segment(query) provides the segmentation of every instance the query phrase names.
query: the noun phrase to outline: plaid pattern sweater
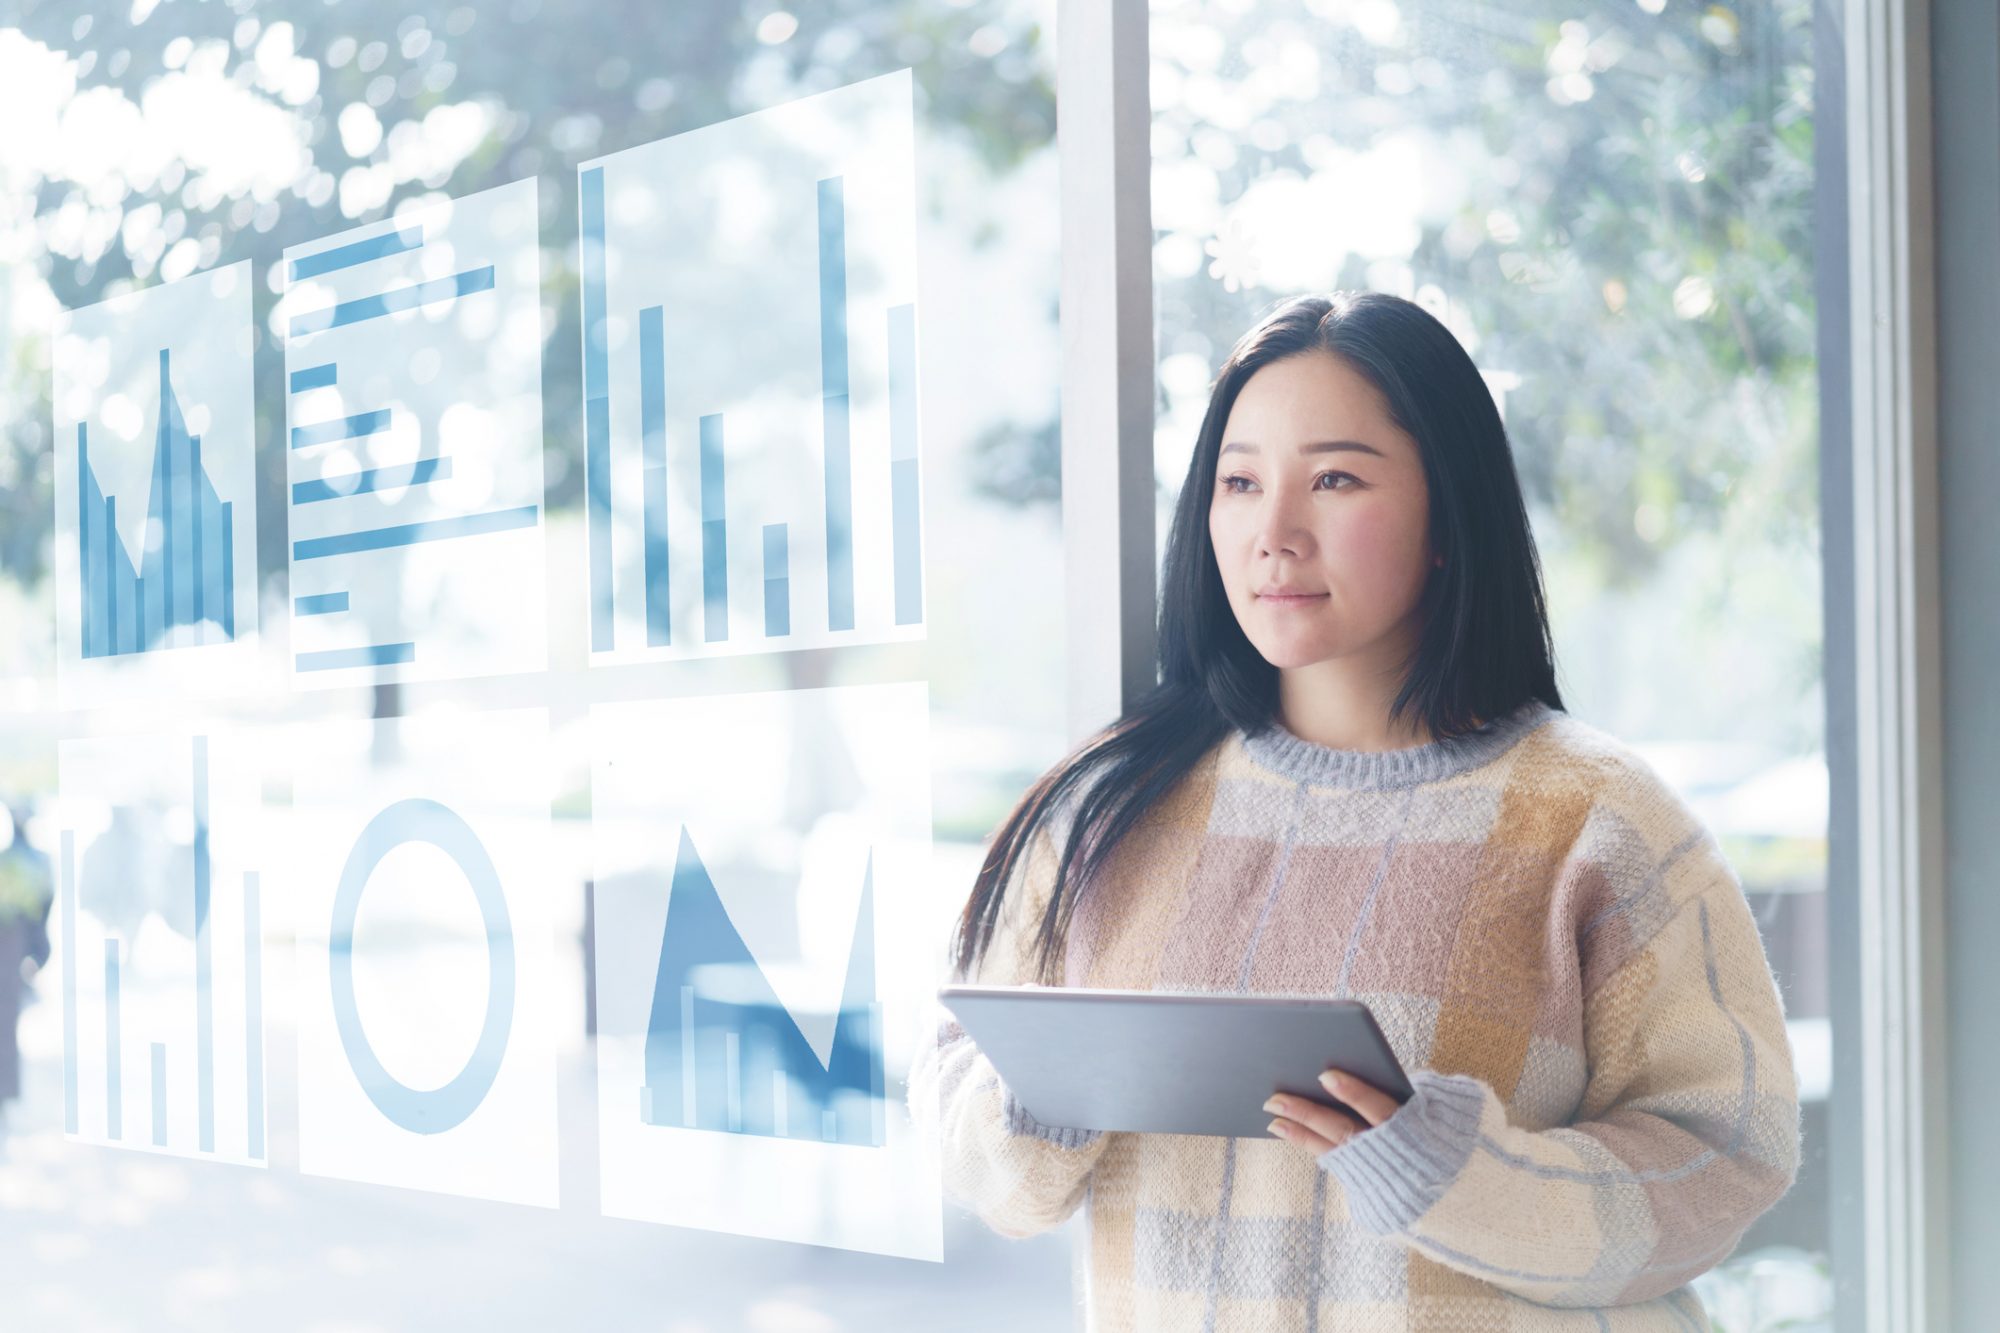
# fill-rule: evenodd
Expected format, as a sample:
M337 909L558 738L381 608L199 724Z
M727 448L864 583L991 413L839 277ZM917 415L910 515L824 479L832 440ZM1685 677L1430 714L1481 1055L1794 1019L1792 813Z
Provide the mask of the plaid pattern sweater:
M1044 1232L1085 1208L1087 1325L1098 1333L1185 1330L1705 1330L1711 1326L1688 1282L1729 1255L1748 1225L1790 1187L1800 1158L1797 1089L1780 996L1740 885L1710 832L1644 760L1603 732L1534 700L1468 734L1392 752L1345 751L1307 742L1276 725L1254 737L1234 731L1138 827L1076 911L1064 967L1066 985L1355 997L1369 1004L1417 1091L1391 1118L1314 1159L1284 1141L1076 1130L1038 1124L947 1013L907 1082L913 1118L939 1138L945 1191L1008 1237ZM1029 982L1032 932L1051 887L1060 827L1036 838L974 980L991 985Z

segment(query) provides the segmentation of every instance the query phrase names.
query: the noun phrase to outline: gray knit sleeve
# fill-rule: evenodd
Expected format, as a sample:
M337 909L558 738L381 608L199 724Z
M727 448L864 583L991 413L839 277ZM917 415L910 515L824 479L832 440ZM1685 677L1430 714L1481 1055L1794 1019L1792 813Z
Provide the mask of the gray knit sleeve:
M1484 1091L1479 1079L1418 1070L1411 1077L1414 1095L1383 1123L1360 1132L1318 1156L1318 1162L1343 1185L1354 1221L1375 1234L1384 1235L1404 1229L1422 1215L1457 1177L1477 1144Z

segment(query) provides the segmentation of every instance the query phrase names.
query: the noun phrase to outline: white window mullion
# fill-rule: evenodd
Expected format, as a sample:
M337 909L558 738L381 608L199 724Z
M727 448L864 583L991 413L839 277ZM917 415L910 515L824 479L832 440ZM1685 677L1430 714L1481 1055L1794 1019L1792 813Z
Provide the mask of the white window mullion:
M1941 677L1934 266L1928 0L1848 0L1845 7L1853 382L1860 1022L1866 1313L1869 1333L1950 1329L1944 980Z

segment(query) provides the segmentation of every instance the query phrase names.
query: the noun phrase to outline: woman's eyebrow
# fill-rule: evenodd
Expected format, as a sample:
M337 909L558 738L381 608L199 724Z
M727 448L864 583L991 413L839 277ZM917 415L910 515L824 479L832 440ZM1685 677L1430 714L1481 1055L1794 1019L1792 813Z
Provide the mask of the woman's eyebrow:
M1363 452L1379 457L1387 457L1379 450L1362 442L1351 440L1309 442L1300 446L1299 452L1309 454L1347 451ZM1258 453L1258 445L1243 441L1234 441L1222 445L1221 453L1235 452Z

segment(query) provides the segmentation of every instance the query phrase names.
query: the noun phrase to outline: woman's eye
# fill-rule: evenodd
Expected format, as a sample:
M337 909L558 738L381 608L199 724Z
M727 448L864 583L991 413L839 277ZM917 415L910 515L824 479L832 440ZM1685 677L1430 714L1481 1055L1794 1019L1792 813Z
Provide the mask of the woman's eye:
M1319 475L1316 482L1334 478L1344 479L1355 485L1359 485L1358 479L1349 474L1342 472L1327 472ZM1329 486L1325 489L1351 489L1352 487Z
M1238 475L1223 478L1223 485L1231 493L1238 494L1245 493L1235 484L1240 482L1247 486L1251 484L1251 479Z

